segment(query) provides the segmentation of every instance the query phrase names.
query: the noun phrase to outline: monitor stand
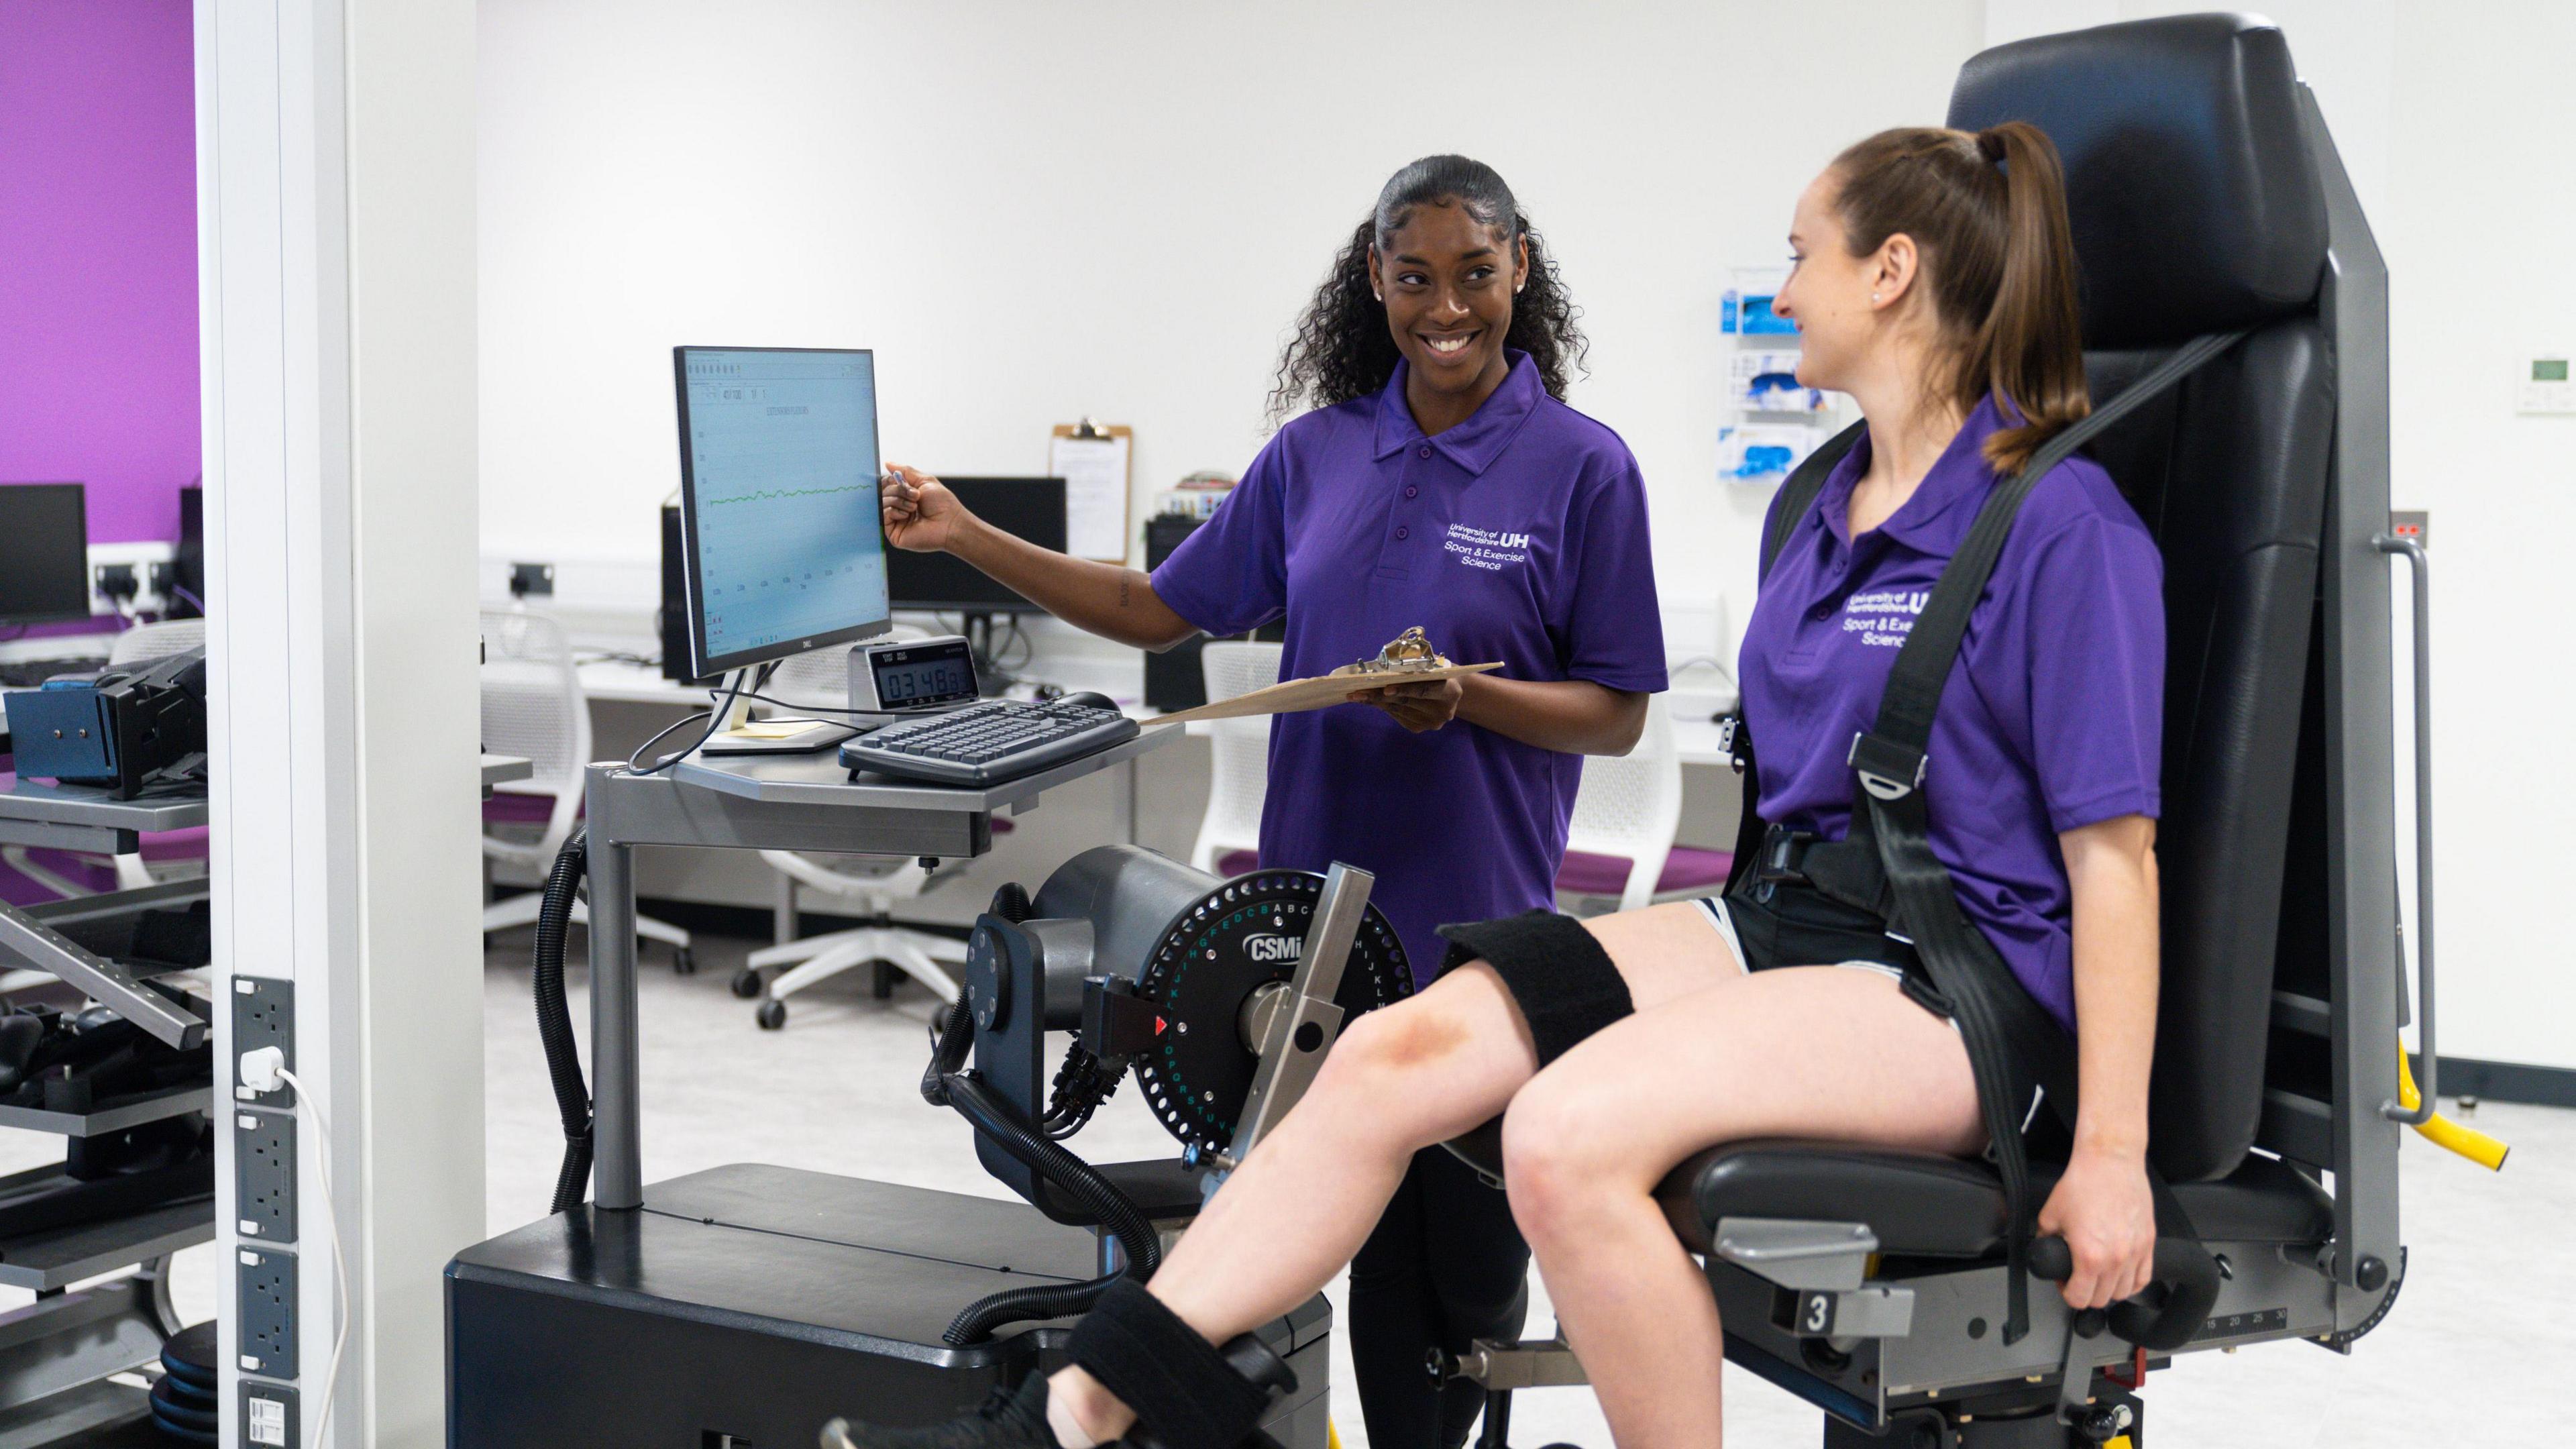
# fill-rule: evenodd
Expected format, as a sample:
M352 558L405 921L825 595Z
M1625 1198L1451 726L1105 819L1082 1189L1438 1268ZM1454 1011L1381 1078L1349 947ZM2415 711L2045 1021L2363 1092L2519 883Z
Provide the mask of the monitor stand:
M754 701L746 696L759 688L760 669L753 665L730 672L719 689L740 691L726 708L722 725L712 734L700 753L709 756L781 755L815 754L831 750L862 732L860 725L839 723L810 723L801 728L785 728L798 723L791 719L777 724L749 719Z
M968 641L980 692L985 697L998 697L1005 693L1012 677L995 663L994 635L1005 615L987 612L969 612L962 615L962 630Z

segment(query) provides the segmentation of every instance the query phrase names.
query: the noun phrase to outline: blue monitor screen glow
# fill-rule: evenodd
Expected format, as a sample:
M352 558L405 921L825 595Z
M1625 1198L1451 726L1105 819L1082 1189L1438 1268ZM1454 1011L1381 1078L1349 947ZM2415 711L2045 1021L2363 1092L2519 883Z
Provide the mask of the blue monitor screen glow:
M706 675L887 631L891 616L878 497L880 466L873 357L871 351L681 347L675 349L682 465L685 562L693 674Z

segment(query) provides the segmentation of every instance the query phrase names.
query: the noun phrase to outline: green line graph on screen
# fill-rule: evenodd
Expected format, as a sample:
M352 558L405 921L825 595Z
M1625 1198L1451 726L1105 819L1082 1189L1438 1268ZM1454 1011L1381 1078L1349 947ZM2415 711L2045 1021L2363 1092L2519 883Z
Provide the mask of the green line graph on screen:
M698 590L711 658L757 651L783 653L805 640L885 620L888 610L877 493L880 470L872 357L866 353L691 348L684 357Z

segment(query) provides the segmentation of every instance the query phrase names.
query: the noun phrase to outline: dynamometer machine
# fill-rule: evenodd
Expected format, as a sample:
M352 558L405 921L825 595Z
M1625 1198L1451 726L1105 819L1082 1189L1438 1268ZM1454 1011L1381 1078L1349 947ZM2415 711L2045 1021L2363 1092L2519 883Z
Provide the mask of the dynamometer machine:
M994 1388L1060 1363L1071 1320L1121 1273L1147 1274L1217 1182L1300 1097L1346 1019L1411 991L1409 966L1361 871L1262 871L1227 881L1126 844L1082 852L1031 893L1005 885L974 928L963 992L938 1025L921 1091L968 1119L979 1161L1027 1205L767 1165L735 1165L643 1186L636 1127L630 851L639 842L818 847L817 830L883 830L886 851L966 856L989 842L989 811L1082 771L1076 765L987 793L851 781L821 762L693 761L664 776L594 767L587 834L557 864L539 931L537 997L569 1146L555 1214L458 1255L448 1271L450 1443L475 1446L602 1445L713 1449L809 1445L832 1416L929 1423L970 1409ZM1263 1426L1284 1449L1324 1449L1330 1307L1320 1295L1259 1333L1294 1374ZM1092 1165L1064 1144L1127 1078L1179 1145L1166 1159ZM561 987L564 922L585 877L591 893L596 1104L582 1082Z

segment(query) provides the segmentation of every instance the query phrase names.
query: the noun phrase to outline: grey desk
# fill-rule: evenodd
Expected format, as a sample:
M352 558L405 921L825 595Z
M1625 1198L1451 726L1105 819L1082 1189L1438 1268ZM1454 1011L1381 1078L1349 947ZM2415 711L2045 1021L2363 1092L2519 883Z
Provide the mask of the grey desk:
M604 1209L641 1207L639 1056L633 852L637 845L842 852L962 859L990 850L994 811L1030 809L1045 790L1129 762L1178 738L1178 731L1158 729L1095 755L982 791L917 785L867 775L854 782L832 755L773 758L690 759L659 775L639 775L616 763L593 764L586 772L595 1156L594 1199Z
M533 761L525 758L485 753L480 756L481 792L483 798L489 799L497 785L532 778L534 771Z

